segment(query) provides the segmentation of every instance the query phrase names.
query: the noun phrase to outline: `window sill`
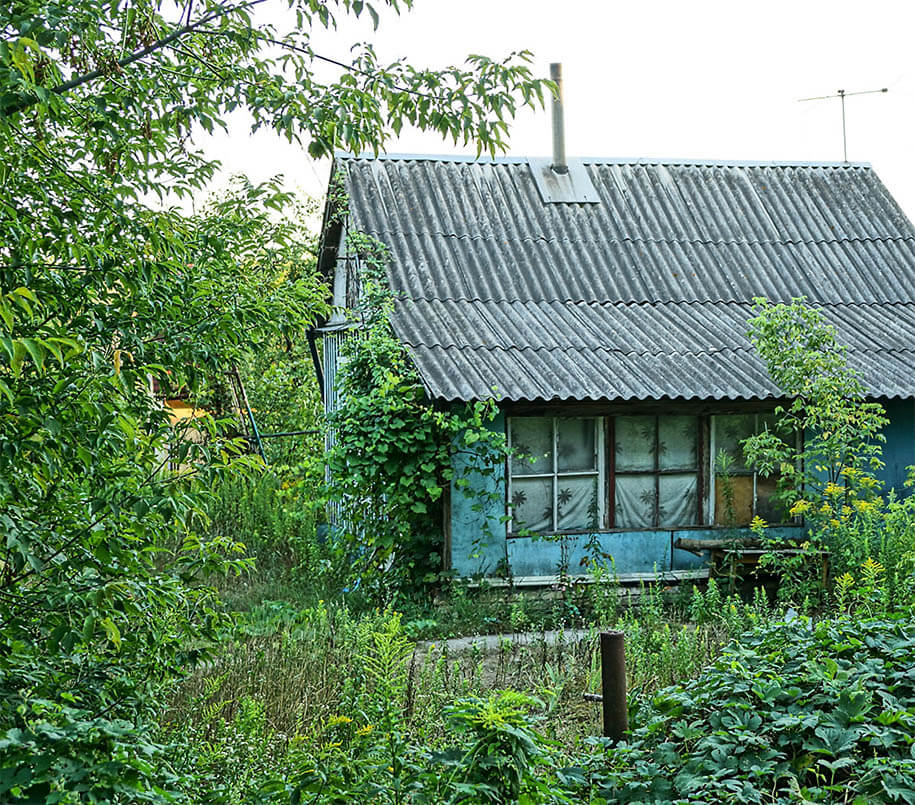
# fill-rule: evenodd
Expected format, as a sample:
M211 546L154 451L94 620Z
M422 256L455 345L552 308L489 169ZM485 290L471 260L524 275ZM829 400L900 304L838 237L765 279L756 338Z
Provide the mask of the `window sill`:
M690 525L666 526L653 527L573 530L558 532L546 532L531 534L523 534L515 532L506 533L506 538L510 540L525 539L558 539L566 537L595 536L634 533L671 533L681 531L711 531L715 532L742 531L749 531L749 524L745 525L729 526L701 524L694 524ZM767 523L767 529L780 528L801 528L803 524L795 522L785 523Z

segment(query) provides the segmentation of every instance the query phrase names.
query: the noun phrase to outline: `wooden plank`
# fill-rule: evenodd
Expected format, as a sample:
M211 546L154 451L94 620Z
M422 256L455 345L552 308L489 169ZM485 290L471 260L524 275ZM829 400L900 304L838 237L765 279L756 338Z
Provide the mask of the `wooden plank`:
M472 588L481 587L487 587L494 588L551 586L562 583L593 583L594 579L591 573L565 576L556 575L534 576L516 576L511 580L493 577L470 582L468 586ZM657 572L630 573L618 574L612 579L621 584L632 584L640 582L648 582L669 583L694 580L703 580L709 577L709 569L695 569L693 570L676 570Z

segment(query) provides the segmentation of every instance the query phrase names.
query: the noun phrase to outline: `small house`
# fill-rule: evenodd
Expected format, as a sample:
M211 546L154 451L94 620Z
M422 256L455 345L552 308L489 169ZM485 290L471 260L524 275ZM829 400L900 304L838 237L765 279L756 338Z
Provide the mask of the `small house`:
M325 402L334 407L338 344L351 327L344 312L358 293L358 254L347 254L347 232L360 231L385 243L391 253L386 272L396 300L390 324L405 346L431 399L444 406L485 398L499 403L497 422L514 450L534 459L512 458L481 490L502 502L489 510L452 488L443 525L444 562L461 576L511 574L516 582L543 580L562 571L577 574L592 551L611 556L620 578L689 576L702 567L706 557L678 548L682 540L712 539L762 516L775 533L797 534L800 528L771 502L776 482L743 465L739 441L769 424L779 393L745 334L754 296L781 302L804 296L832 323L873 398L885 405L889 418L883 480L900 490L915 451L915 230L868 163L725 162L677 160L578 159L559 165L548 159L338 155L333 170L344 192L334 194L322 239L320 265L333 285L336 314L321 327ZM728 518L714 463L720 452L732 456Z

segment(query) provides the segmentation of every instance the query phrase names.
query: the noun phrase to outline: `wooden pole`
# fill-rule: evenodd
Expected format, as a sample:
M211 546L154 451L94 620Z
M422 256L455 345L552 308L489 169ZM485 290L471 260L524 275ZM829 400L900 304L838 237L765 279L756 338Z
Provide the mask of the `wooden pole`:
M606 631L600 633L601 674L603 721L603 734L616 742L620 741L628 730L627 690L624 642L624 633L620 631Z

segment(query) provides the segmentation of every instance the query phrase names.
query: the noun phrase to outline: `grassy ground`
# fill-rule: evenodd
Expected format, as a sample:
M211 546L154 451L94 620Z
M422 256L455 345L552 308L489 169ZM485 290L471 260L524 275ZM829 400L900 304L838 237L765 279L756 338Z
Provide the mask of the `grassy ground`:
M610 627L626 633L626 661L632 706L638 707L661 688L696 677L734 635L772 615L766 597L760 594L748 603L737 597L725 598L714 583L706 589L649 587L623 599L611 575L599 575L595 584L559 587L540 594L472 589L454 582L433 600L411 599L380 609L367 606L338 582L334 562L314 535L314 522L284 501L284 490L276 479L268 479L252 488L231 490L231 499L215 517L213 526L247 542L258 563L245 577L216 580L227 610L234 613L234 626L227 629L210 659L190 673L164 705L161 723L166 732L193 746L194 763L207 769L230 802L249 802L260 782L307 744L316 753L334 746L334 731L347 724L371 731L382 717L395 720L403 739L433 750L446 745L446 706L466 697L485 699L498 690L518 691L538 699L537 729L570 754L580 750L583 740L600 734L600 706L584 700L582 693L600 691L597 631ZM492 650L449 648L448 637L501 633Z
M584 701L582 693L599 691L598 630L609 626L625 631L629 690L645 698L663 686L694 677L735 633L765 616L765 604L747 605L736 599L722 601L715 588L691 596L692 612L678 611L658 593L644 592L639 606L610 613L578 608L574 623L554 623L556 600L540 601L530 594L514 603L515 611L544 611L537 625L514 617L525 636L520 640L517 631L506 631L494 651L472 646L460 651L449 650L447 639L429 635L432 618L423 623L424 641L415 640L416 621L405 623L401 614L390 610L355 613L342 604L321 602L301 609L290 601L262 603L243 614L232 634L227 636L213 660L186 680L170 703L166 720L174 724L193 723L196 730L220 729L211 722L236 720L250 701L256 702L270 732L280 736L309 734L337 715L346 715L366 675L365 667L374 655L377 636L391 630L409 646L397 666L388 671L407 680L403 724L411 734L433 738L440 730L441 708L458 697L506 689L532 694L545 703L546 732L569 746L585 736L599 734L599 706ZM545 639L545 627L559 626L556 640ZM594 600L611 592L601 589L589 593ZM264 580L248 589L272 590ZM486 619L487 605L479 609Z

